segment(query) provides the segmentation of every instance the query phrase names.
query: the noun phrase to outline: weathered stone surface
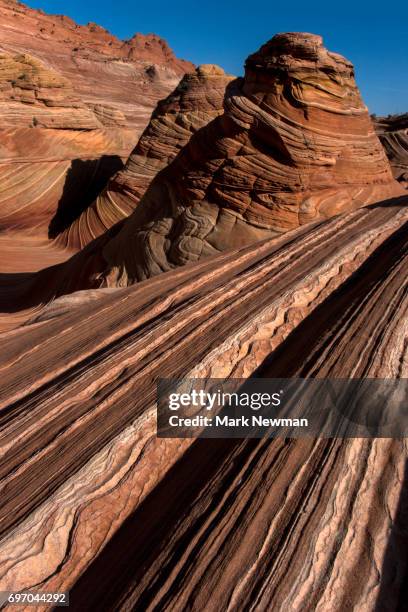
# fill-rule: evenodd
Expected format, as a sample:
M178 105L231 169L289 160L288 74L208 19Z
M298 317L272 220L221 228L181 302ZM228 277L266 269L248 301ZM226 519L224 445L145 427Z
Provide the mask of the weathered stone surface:
M104 148L113 156L129 116L112 101L86 100L63 70L13 49L4 50L0 100L11 110L0 138L0 194L12 187L14 198L1 202L0 351L0 590L69 591L72 610L262 610L290 611L401 610L406 606L408 447L405 439L201 440L158 439L156 432L157 378L238 377L408 378L408 195L395 181L356 88L349 62L324 50L318 36L281 34L248 59L245 79L232 82L215 67L203 67L188 75L174 93L160 104L127 164L88 209L94 220L73 236L63 233L52 242L40 236L51 214L51 202L40 199L60 180L62 160L81 162L77 172L86 179L87 146ZM30 274L27 270L53 263L53 246L60 259L94 227L97 236L102 227L110 228L65 263ZM109 197L113 198L112 211L130 201L131 218L105 217ZM33 15L18 3L2 1L19 18ZM70 129L53 127L69 108ZM90 42L91 36L110 37L104 29L89 23ZM34 110L50 127L31 126ZM77 29L70 19L55 19L58 27ZM13 104L26 108L17 125ZM131 287L117 287L168 270ZM392 194L404 196L363 206ZM10 231L16 225L26 228L26 233ZM66 209L63 218L76 228ZM144 38L137 45L147 52Z
M213 65L204 65L184 76L175 90L165 99L159 102L148 125L128 160L124 169L113 176L107 186L90 206L86 208L82 215L62 231L56 218L55 231L59 242L65 246L82 247L118 222L131 214L155 176L173 160L192 135L223 112L223 103L228 84L233 80L232 76L226 75L222 69Z
M94 23L82 27L63 15L48 15L40 11L32 9L12 0L0 0L0 47L8 51L24 53L29 52L69 79L74 85L76 92L86 104L111 105L125 115L127 126L140 133L145 126L156 103L173 89L184 72L192 70L193 64L177 59L165 41L153 34L145 35L137 34L129 41L122 41ZM129 153L136 140L130 144Z
M45 66L42 62L28 54L11 54L0 52L0 115L2 128L16 127L43 128L90 130L102 127L93 112L82 103L79 97L75 95L70 81L54 70Z
M403 193L402 187L393 179L389 164L354 80L353 66L346 59L325 49L321 37L310 34L289 33L277 35L246 61L245 78L236 80L229 86L224 102L224 113L196 132L175 158L152 182L136 209L113 239L103 247L102 255L106 263L101 273L102 282L108 285L125 285L183 264L290 230L300 225Z
M0 231L14 231L16 241L27 239L27 232L43 240L47 237L50 223L57 212L63 215L69 210L67 218L71 223L106 185L107 181L124 163L145 126L156 103L173 89L184 72L192 69L192 64L177 59L164 41L153 35L137 35L130 41L121 41L97 25L80 26L64 16L47 15L12 0L0 0L0 178L2 185L0 196ZM58 260L60 245L50 245Z
M408 189L408 113L405 114L386 117L380 117L375 119L375 125L377 133L389 159L394 177L399 181L402 186Z
M406 528L405 517L407 443L403 440L315 439L293 440L165 440L156 438L155 406L157 377L259 376L408 377L406 341L408 320L407 263L407 206L402 202L393 205L364 208L291 231L284 235L172 271L129 288L80 293L52 304L25 326L2 335L0 407L1 423L0 590L70 591L72 609L215 609L305 610L384 609L405 604L402 592L406 567Z

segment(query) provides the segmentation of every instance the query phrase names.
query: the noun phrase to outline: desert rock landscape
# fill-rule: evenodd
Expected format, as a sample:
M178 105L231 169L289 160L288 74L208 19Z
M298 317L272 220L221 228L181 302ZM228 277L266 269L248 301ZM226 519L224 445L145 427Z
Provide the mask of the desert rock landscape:
M191 63L177 59L164 41L155 36L136 35L130 41L121 41L94 24L79 26L67 17L45 15L12 0L0 0L0 107L1 111L0 174L2 185L0 196L0 221L2 230L21 230L17 242L25 242L29 251L33 241L41 254L45 239L52 238L60 226L60 217L73 221L80 212L90 204L112 175L123 166L157 102L173 90L183 73L193 68ZM34 252L24 262L21 250L16 255L21 269L37 269L45 265ZM45 264L53 263L67 257L50 247ZM13 258L12 246L7 240L3 248L12 250L9 257ZM57 212L57 220L50 224Z
M156 431L157 383L160 378L232 379L237 378L408 379L408 116L371 117L357 86L351 61L328 49L318 34L294 32L276 34L246 58L243 76L230 75L215 63L198 65L176 57L165 41L153 33L120 40L93 22L82 27L66 16L48 15L11 0L0 0L0 369L0 591L69 592L72 610L256 610L397 612L406 608L408 521L408 447L406 438L201 439L159 438Z

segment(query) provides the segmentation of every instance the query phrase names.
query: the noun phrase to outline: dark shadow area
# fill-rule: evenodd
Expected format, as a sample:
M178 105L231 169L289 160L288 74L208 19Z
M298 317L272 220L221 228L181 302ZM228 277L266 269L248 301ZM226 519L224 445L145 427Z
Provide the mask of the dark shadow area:
M49 225L48 235L50 239L56 238L62 232L66 229L80 216L83 211L87 209L106 186L110 178L117 172L122 169L124 165L120 157L116 155L111 156L105 155L98 159L88 160L83 160L79 159L73 160L70 168L67 174L62 195L59 201L57 211Z
M40 272L17 272L15 273L0 273L0 313L15 313L23 309L37 305L42 301L41 297L36 296L32 291Z
M374 612L405 612L408 608L408 462L406 462L403 481L398 505L391 532L384 557L380 579L380 590Z
M221 466L225 466L218 491L213 491L207 510L188 526L177 541L177 545L161 567L160 572L144 586L142 595L137 598L136 607L131 609L146 610L177 563L177 558L181 558L202 524L209 516L260 441L256 440L203 440L197 439L193 444L167 473L165 477L128 518L94 561L70 590L70 606L74 610L116 610L120 608L120 603L132 598L132 590L142 582L148 569L166 547L175 527L190 516L202 492L204 484L209 482L215 477Z
M101 254L104 247L120 230L123 226L125 219L122 219L103 234L88 244L80 251L65 261L42 269L36 272L0 273L0 313L15 313L24 309L34 307L58 297L72 293L79 290L97 288L99 284L90 280L93 273L99 272L104 269L105 263Z
M391 198L384 200L362 207L363 208L373 209L380 208L387 208L405 205L408 207L408 191L407 195L403 195Z

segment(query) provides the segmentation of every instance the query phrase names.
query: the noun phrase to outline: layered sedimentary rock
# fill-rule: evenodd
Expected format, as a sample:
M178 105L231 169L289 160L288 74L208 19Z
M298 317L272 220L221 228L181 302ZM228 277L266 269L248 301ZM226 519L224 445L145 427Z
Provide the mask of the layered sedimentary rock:
M118 153L124 154L124 143L120 134L104 132L102 125L94 112L86 106L75 92L71 82L59 73L28 53L16 54L0 52L0 157L1 201L0 224L1 230L23 227L31 228L43 226L43 235L58 205L63 206L63 200L75 195L75 191L68 187L78 180L77 193L86 196L86 171L80 173L80 165L89 170L94 164L93 175L97 174L97 166L116 159L120 160ZM105 154L104 160L84 161L90 155L98 158Z
M130 215L137 205L154 177L173 160L193 134L223 112L223 103L227 88L233 77L225 74L220 67L212 65L202 65L193 72L187 73L173 92L165 99L159 102L153 113L149 123L123 169L115 174L93 203L73 223L67 224L67 220L61 215L61 220L57 216L51 229L51 237L58 236L58 242L75 247L82 247L121 220Z
M404 440L201 440L157 439L155 429L156 378L160 377L257 376L408 377L407 332L408 208L404 200L341 215L165 274L129 288L80 293L68 304L56 301L24 327L2 335L0 407L1 438L0 590L69 591L73 609L233 609L290 610L398 609L407 568L405 511L407 446Z
M0 46L5 50L23 53L28 52L43 61L69 79L74 84L76 92L86 104L106 109L106 113L117 111L125 117L127 127L132 128L134 141L130 143L129 153L136 140L134 134L144 128L157 101L169 93L174 87L184 72L191 71L193 64L176 58L165 41L153 34L146 35L136 34L131 40L123 41L112 35L104 28L92 22L82 27L64 15L48 15L41 11L31 9L13 0L0 0Z
M395 178L400 182L402 186L408 189L408 113L401 115L397 115L386 117L380 117L375 119L375 126L381 142L383 145L391 165L392 171Z
M9 127L36 127L62 129L92 130L102 126L92 111L84 105L74 93L71 82L53 69L49 68L40 61L28 54L10 54L2 52L0 56L0 112L2 128Z
M224 100L224 113L194 134L172 162L156 176L135 210L117 234L102 250L105 269L100 269L101 282L110 285L124 285L218 252L279 234L309 222L404 193L401 187L393 178L389 164L354 80L353 67L346 59L325 49L321 37L310 34L289 33L277 35L247 59L244 78L230 84Z
M185 70L192 70L192 65L176 58L165 42L154 35L136 35L131 41L121 41L96 25L80 26L64 16L46 15L11 0L0 0L0 177L2 184L0 196L0 230L24 230L25 234L16 235L15 240L30 240L35 234L42 242L47 238L50 223L57 212L70 223L90 204L105 186L109 178L122 167L144 127L156 103L174 88Z

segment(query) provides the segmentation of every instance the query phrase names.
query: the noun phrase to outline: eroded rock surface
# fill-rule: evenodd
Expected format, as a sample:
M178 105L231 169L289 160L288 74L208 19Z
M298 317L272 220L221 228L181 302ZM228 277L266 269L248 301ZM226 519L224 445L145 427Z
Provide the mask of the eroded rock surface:
M310 34L289 33L277 35L247 59L244 78L230 84L224 102L224 113L196 132L175 158L152 182L136 209L113 239L103 248L102 256L107 266L100 272L105 284L124 285L225 250L282 233L314 220L327 217L403 193L402 187L393 179L388 161L355 83L353 67L346 59L325 49L321 37Z
M375 124L377 132L389 159L394 177L400 182L402 186L408 189L408 113L401 115L397 115L386 117L380 117L375 119Z
M149 118L156 103L174 89L184 72L193 68L192 64L177 59L164 41L154 35L136 35L129 41L121 41L95 24L80 26L62 15L47 15L12 0L0 0L0 178L2 185L0 196L0 232L15 232L15 241L29 241L35 236L42 240L47 239L51 221L57 213L67 227L93 201L112 175L122 167ZM50 255L54 249L57 261L62 257L51 244ZM38 260L37 254L32 253L33 260Z
M21 54L13 54L2 52L0 56L0 115L2 128L9 127L40 127L45 128L90 130L102 127L92 110L86 107L74 92L71 82L53 69L48 67L41 61L27 53Z
M129 288L89 293L55 302L25 326L2 335L0 407L1 430L0 589L69 590L73 607L124 609L185 608L206 609L315 610L372 609L402 605L406 562L404 510L407 490L407 445L403 440L315 439L291 440L197 440L157 439L155 425L156 378L199 377L258 376L407 377L407 210L406 201L364 208L291 231L281 236L172 271Z
M88 106L99 105L104 108L120 111L125 117L127 126L140 133L145 126L156 103L173 89L182 75L194 67L191 63L177 58L164 40L153 34L146 35L138 34L128 41L122 41L103 28L92 22L82 27L64 15L48 15L41 11L35 10L13 0L0 0L0 47L5 50L22 53L29 52L69 79L74 85L76 92ZM136 140L133 133L134 140L130 144L130 151Z
M25 266L42 232L12 234L13 226L46 228L52 202L41 199L60 180L62 159L81 161L78 172L88 175L86 147L116 147L130 114L87 97L66 71L27 51L4 49L0 57L0 107L4 102L9 124L0 134L3 159L2 189L14 188L14 199L2 202L3 255L7 260L0 278L0 373L0 590L69 591L73 610L265 610L290 611L401 610L406 603L407 547L408 447L405 439L200 440L159 439L156 434L156 383L159 378L262 377L408 378L408 195L396 181L356 88L350 63L323 48L320 37L302 34L278 35L248 59L245 78L232 81L216 67L203 67L185 77L180 87L160 104L125 168L119 171L79 221L65 213L71 229L60 232L53 246L71 248L98 236L67 262L29 275ZM89 23L89 57L78 46L78 66L93 65L110 33ZM140 37L123 45L123 54L132 49L169 56L161 41ZM17 3L2 1L16 23L30 25L34 13ZM41 32L48 44L55 32L78 32L72 21L54 17L53 32ZM48 240L43 237L38 261L53 262ZM127 220L116 211L127 205L133 212Z
M223 112L223 101L233 77L225 74L222 69L214 65L202 65L194 72L186 73L175 90L165 99L159 102L153 113L148 125L128 160L124 169L113 176L106 187L80 217L67 227L65 231L58 233L58 241L65 245L82 247L121 220L130 215L137 205L154 177L173 160L192 135Z

